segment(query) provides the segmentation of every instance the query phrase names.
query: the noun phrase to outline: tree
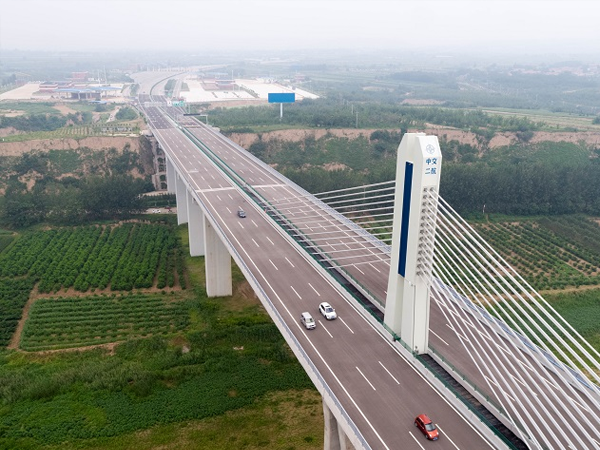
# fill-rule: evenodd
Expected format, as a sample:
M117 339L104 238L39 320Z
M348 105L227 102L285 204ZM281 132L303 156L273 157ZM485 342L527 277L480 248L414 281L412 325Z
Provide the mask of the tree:
M117 120L128 121L137 119L138 116L136 112L133 108L126 106L119 109L115 116Z

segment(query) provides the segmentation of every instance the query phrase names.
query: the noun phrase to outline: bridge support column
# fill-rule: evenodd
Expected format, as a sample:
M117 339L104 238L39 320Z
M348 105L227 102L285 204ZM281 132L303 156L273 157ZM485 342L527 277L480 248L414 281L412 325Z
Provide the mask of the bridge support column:
M206 280L206 288L208 297L228 296L232 295L232 281L231 258L225 246L221 241L211 224L205 216L204 221L205 266Z
M176 174L176 193L177 213L178 225L180 225L188 222L187 199L188 195L186 186L184 182L178 174Z
M354 450L354 447L348 439L342 428L338 426L337 420L325 402L323 400L324 426L324 450Z
M384 320L385 324L405 342L413 352L420 354L427 353L429 332L430 284L437 212L437 199L441 169L442 157L437 136L428 136L423 133L406 133L403 138L398 149L396 184L391 259Z
M175 170L173 165L170 159L165 155L166 170L167 184L167 193L176 193L176 179Z
M195 199L188 193L187 198L188 222L189 246L191 256L202 256L205 254L204 235L204 215L200 206L197 204Z

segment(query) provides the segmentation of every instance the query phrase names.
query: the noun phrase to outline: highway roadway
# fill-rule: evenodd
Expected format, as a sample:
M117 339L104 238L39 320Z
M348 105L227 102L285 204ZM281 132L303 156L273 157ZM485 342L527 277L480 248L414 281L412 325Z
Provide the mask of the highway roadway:
M543 443L543 434L563 448L599 448L600 443L594 432L596 425L593 421L586 423L576 418L575 409L598 412L598 397L588 398L588 389L574 388L563 381L551 369L539 378L540 366L553 367L553 363L543 357L530 355L518 337L497 340L487 327L476 319L470 322L460 318L463 330L456 330L450 320L443 314L438 300L440 293L433 289L434 295L431 305L430 328L430 345L448 360L475 385L518 422L526 422L531 434ZM389 258L381 248L374 247L359 233L345 221L332 215L313 200L281 180L280 176L258 161L254 157L208 126L188 123L188 130L205 146L266 200L273 205L310 239L319 242L320 249L345 262L345 270L355 280L360 280L361 285L380 305L384 305L389 271ZM478 352L488 355L489 364L499 365L506 374L497 380L483 367L483 373L478 369L466 350L464 343L473 347L478 342ZM516 407L509 404L505 395L514 402L517 397L523 404ZM538 410L545 410L547 419L539 418ZM555 405L561 403L568 405L565 411ZM517 377L524 374L524 380Z
M265 283L263 287L275 304L279 301L282 315L292 321L288 325L299 339L338 397L345 401L344 405L373 448L398 448L397 441L407 445L405 438L410 437L418 446L404 446L400 448L424 448L428 443L410 427L415 414L426 412L439 422L442 430L452 430L447 436L452 448L486 448L487 444L475 447L472 434L463 432L464 421L443 423L458 415L452 409L438 410L442 403L430 386L413 389L413 386L427 385L387 342L381 337L305 259L306 255L299 255L304 264L296 260L297 250L281 237L281 230L226 177L221 174L205 156L164 113L169 112L203 146L206 153L214 154L256 192L291 220L311 238L332 249L339 255L361 263L347 266L346 270L363 284L371 295L384 305L389 266L385 254L374 247L364 250L364 238L295 189L284 182L281 177L210 127L205 126L188 117L183 117L177 108L147 108L146 112L156 133L169 155L174 156L181 171L191 178L205 206L216 215L252 273ZM479 372L465 350L463 343L472 340L482 341L489 340L486 330L478 321L465 325L465 331L455 330L442 313L437 302L432 301L430 344L479 387L492 390L515 389L497 385L507 380L493 380ZM554 433L562 448L596 448L597 440L584 436L588 443L577 442L582 433L578 423L562 423L558 421L547 425L550 433ZM340 315L340 320L332 322L320 321L316 331L306 332L297 322L300 312L306 310L317 316L317 304L324 299L332 303ZM547 376L546 394L550 398L566 398L585 409L597 411L597 406L582 399L551 372ZM513 378L520 372L535 369L535 361L524 353L506 377ZM527 406L520 410L507 409L512 415L519 414L534 425L533 434L541 433L535 424L535 410ZM238 219L234 212L241 206L249 213L246 219ZM495 342L494 346L512 350L507 342ZM371 405L380 402L387 407L371 410ZM388 347L389 354L375 351L381 346ZM552 406L545 405L552 417Z
M153 132L202 205L214 218L238 253L238 265L250 271L275 306L287 325L353 421L370 447L374 449L478 449L493 448L401 355L341 294L338 287L311 264L305 253L292 244L279 227L227 177L215 168L212 162L157 107L146 107L145 113ZM442 436L438 442L430 442L413 427L414 417L426 412L438 423ZM254 188L289 196L288 187L278 179L257 174ZM317 308L320 301L329 301L337 310L339 318L329 322L319 315ZM302 311L310 311L318 322L315 330L306 330L300 325L299 318ZM245 162L243 170L249 177L257 169ZM235 212L241 205L247 213L247 218L239 218ZM147 99L139 98L142 106Z

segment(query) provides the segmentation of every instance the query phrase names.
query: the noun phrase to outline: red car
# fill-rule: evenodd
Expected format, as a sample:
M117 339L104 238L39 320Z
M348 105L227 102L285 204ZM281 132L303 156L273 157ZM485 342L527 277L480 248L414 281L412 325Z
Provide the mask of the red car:
M424 434L427 439L432 440L437 440L439 437L439 431L435 425L427 415L423 414L417 416L413 424Z

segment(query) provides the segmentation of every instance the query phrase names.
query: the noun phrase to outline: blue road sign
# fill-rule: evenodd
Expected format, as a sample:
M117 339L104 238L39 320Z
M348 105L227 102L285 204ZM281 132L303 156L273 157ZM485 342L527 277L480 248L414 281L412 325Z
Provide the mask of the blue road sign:
M294 103L295 101L295 93L268 93L268 102L271 103Z

